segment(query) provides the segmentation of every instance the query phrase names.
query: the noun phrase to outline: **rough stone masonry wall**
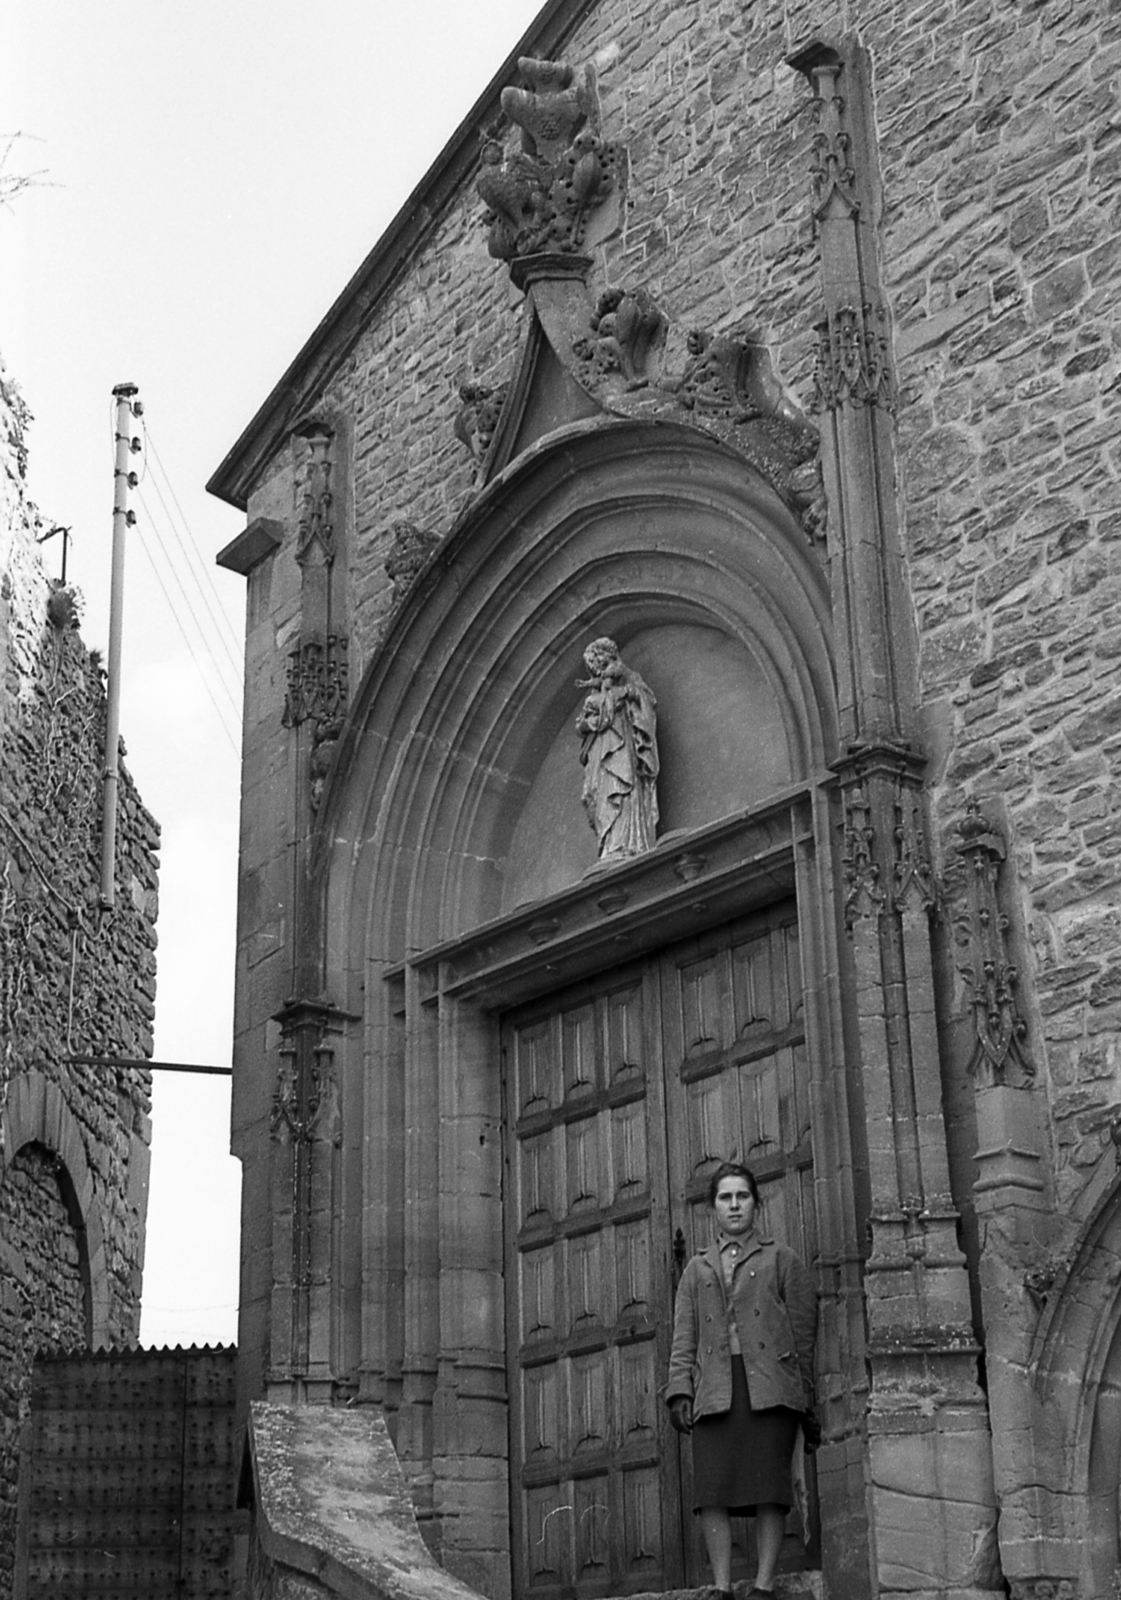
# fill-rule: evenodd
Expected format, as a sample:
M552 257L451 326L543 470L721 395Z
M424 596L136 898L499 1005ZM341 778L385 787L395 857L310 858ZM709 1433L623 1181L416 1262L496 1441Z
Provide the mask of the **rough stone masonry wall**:
M149 1056L154 1012L158 827L142 806L128 774L122 776L117 866L118 906L108 914L98 912L104 687L101 670L79 637L71 598L44 571L36 540L44 525L25 490L27 409L0 369L0 1014L0 1114L14 1107L13 1091L33 1081L52 1088L18 1098L21 1105L63 1107L39 1127L16 1129L19 1147L0 1150L0 1591L12 1564L19 1425L27 1409L31 1358L38 1347L75 1348L91 1332L91 1296L81 1230L91 1219L77 1215L78 1174L68 1171L60 1148L74 1137L88 1172L101 1242L94 1299L105 1309L98 1335L125 1346L138 1332L150 1109L149 1073L68 1065L68 1054Z
M1009 899L1021 902L1029 948L1014 948L1037 1008L1029 1017L1029 1049L1049 1091L1059 1215L1066 1215L1109 1141L1108 1124L1121 1097L1117 1032L1121 1010L1121 438L1118 410L1121 334L1116 312L1121 286L1121 11L1085 0L1029 5L977 1L916 9L898 37L904 72L884 63L877 95L885 195L884 252L899 349L901 458L912 588L922 644L922 682L932 748L943 756L937 795L947 864L953 826L974 794L1006 825L1011 840Z
M599 253L592 281L647 286L672 319L671 366L691 325L750 329L769 343L780 377L803 406L810 404L813 325L819 313L818 261L809 221L809 90L785 59L811 36L857 35L870 54L884 202L877 226L896 351L902 499L944 867L953 868L955 826L970 795L1001 797L1024 890L1038 1055L1050 1086L1064 1206L1105 1147L1121 1083L1115 1036L1120 1014L1121 787L1116 779L1121 697L1113 665L1121 654L1121 509L1117 409L1119 228L1121 14L1092 0L930 0L741 4L739 0L601 0L563 52L573 63L597 62L606 133L627 145L631 166L627 221ZM505 267L487 257L478 199L467 189L452 203L324 398L353 419L352 682L358 682L390 607L383 564L396 518L443 533L471 495L472 462L452 431L459 380L501 381L515 356L520 319ZM263 489L260 513L292 513Z

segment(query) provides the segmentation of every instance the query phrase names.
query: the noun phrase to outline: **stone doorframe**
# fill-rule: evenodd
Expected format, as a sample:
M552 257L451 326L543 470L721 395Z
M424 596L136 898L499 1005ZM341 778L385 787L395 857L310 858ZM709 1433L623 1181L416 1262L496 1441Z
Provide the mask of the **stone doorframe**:
M301 1140L305 1210L289 1219L301 1242L289 1280L274 1269L273 1354L290 1327L301 1328L299 1394L344 1392L387 1409L422 1521L445 1564L476 1587L500 1596L510 1585L502 1203L502 1107L495 1013L500 1006L730 918L792 889L798 895L813 1093L823 1319L820 1364L827 1441L818 1459L825 1550L838 1594L867 1590L866 1363L862 1262L868 1202L856 1017L844 1015L842 969L852 970L843 935L844 813L830 765L840 754L828 565L778 496L743 458L695 430L659 423L593 421L562 429L498 476L435 552L397 613L357 693L317 817L309 864L297 992L280 1021L289 1038L274 1117ZM503 855L540 760L541 729L571 722L580 652L590 638L660 625L701 624L741 643L759 665L782 719L794 783L759 806L662 841L651 854L503 915ZM290 1251L285 1218L276 1237Z
M1025 1367L1030 1386L1025 1425L1012 1446L1020 1451L1020 1482L1029 1486L1005 1498L1001 1521L1008 1524L1006 1564L1014 1595L1039 1594L1041 1582L1050 1581L1056 1595L1106 1596L1115 1593L1121 1566L1121 1520L1118 1491L1121 1474L1121 1177L1118 1173L1118 1149L1108 1146L1074 1210L1081 1227L1063 1262L1037 1275L1031 1286L1045 1303Z

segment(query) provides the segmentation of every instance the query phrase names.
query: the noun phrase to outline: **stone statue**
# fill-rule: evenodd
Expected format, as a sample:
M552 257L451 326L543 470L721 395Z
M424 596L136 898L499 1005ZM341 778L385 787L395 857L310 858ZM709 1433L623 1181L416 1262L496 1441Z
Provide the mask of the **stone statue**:
M640 854L654 846L659 813L656 792L659 763L656 739L656 699L641 677L622 662L614 640L600 637L586 649L583 659L592 676L576 685L587 692L575 724L582 741L580 759L585 771L582 800L590 824L599 841L599 859L607 863Z

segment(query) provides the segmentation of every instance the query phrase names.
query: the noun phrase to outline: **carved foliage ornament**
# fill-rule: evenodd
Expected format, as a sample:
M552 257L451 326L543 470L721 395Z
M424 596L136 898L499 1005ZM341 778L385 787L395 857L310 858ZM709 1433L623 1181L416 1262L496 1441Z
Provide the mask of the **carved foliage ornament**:
M482 465L488 455L507 395L508 385L504 383L493 386L464 381L459 387L458 393L460 402L454 424L455 435L468 449L477 464Z
M1025 1048L1027 1025L1019 1010L1016 994L1018 969L1010 959L1007 943L1009 920L999 907L998 887L1006 853L1005 841L997 825L982 812L976 800L970 802L965 819L958 824L959 852L965 864L967 904L957 918L958 938L965 955L958 968L971 991L976 1045L971 1070L982 1073L993 1083L1022 1088L1033 1079L1035 1068Z
M619 147L601 137L599 104L593 69L589 65L579 83L569 65L523 57L518 64L523 85L504 88L501 97L502 112L521 131L518 147L507 151L494 135L484 137L476 189L487 207L483 221L488 230L488 247L493 257L508 260L540 253L578 251L584 243L590 217L621 184L624 160Z
M439 542L439 535L420 528L405 519L392 524L390 531L392 542L384 561L384 569L391 582L393 603L397 604L412 585L431 552Z

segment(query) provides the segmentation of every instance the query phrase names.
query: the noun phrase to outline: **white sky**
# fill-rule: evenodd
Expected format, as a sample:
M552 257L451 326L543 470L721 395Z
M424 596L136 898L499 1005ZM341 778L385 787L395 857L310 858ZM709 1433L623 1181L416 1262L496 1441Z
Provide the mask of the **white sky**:
M111 389L120 382L137 383L160 464L150 463L127 556L122 722L130 769L163 830L156 1059L228 1065L230 1059L239 773L235 672L222 636L242 641L243 580L213 567L213 555L245 526L243 517L204 494L204 483L541 7L537 0L147 0L7 0L0 12L0 134L23 133L7 160L9 172L44 170L48 184L26 189L0 217L0 353L32 410L29 486L44 516L74 530L67 575L86 595L83 636L90 647L107 648L112 489ZM144 1344L232 1342L236 1336L239 1165L228 1155L229 1081L157 1074L142 1334ZM188 649L153 567L194 641ZM59 573L58 539L44 547L49 571ZM213 579L205 600L191 571ZM193 625L178 584L183 584L200 625Z

